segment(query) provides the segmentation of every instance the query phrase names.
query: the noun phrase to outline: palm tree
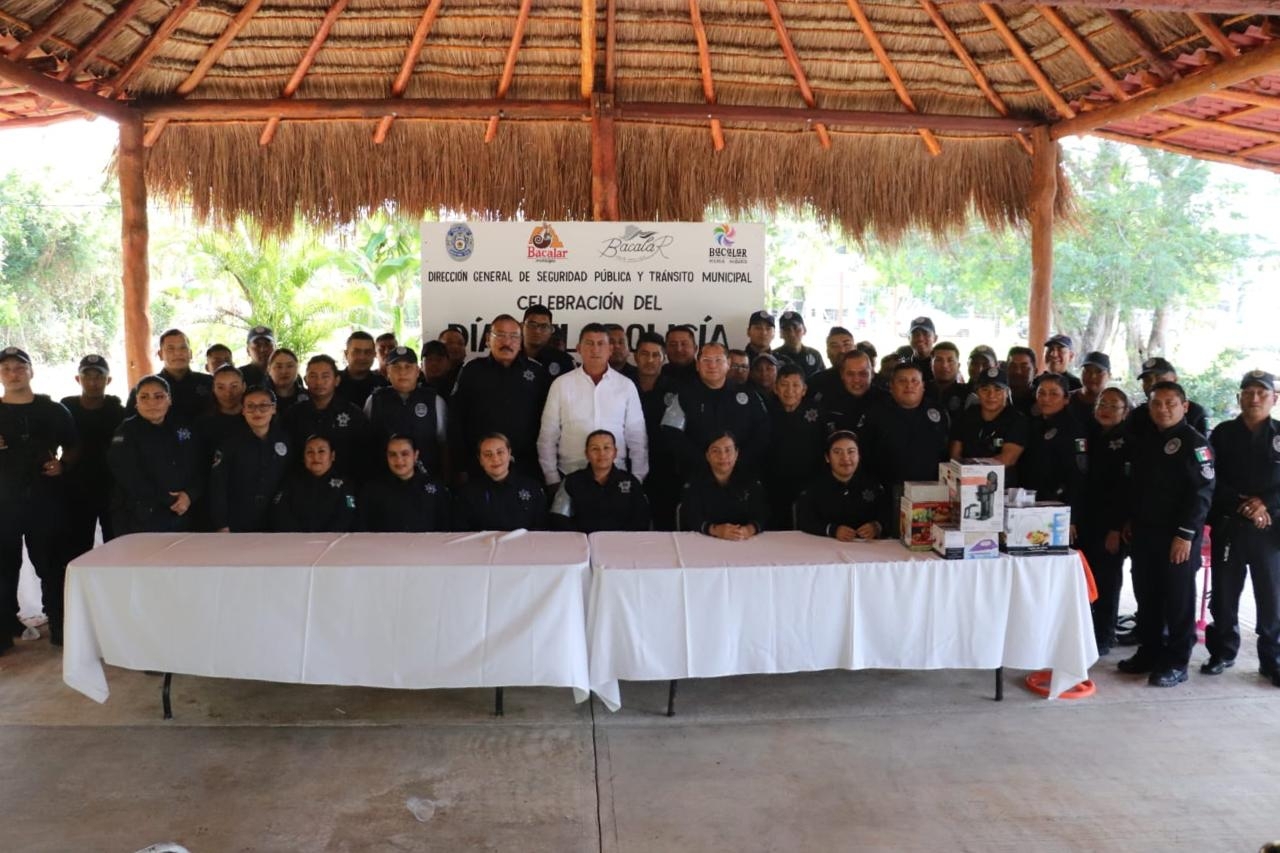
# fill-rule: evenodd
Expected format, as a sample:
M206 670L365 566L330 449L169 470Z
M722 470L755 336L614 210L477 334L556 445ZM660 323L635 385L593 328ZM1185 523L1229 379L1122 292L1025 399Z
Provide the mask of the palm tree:
M399 340L403 340L406 302L418 282L417 276L420 264L420 233L418 224L384 210L378 210L356 226L356 244L348 247L338 258L341 268L375 293L389 300L389 317L391 330Z

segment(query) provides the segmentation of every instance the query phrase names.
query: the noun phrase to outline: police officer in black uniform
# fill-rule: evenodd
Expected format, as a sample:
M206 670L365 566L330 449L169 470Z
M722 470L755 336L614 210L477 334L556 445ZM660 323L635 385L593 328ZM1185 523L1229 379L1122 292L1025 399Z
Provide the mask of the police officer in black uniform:
M839 388L841 381L839 367L846 353L852 351L856 348L853 336L845 327L833 326L828 333L826 340L826 350L829 367L807 378L808 393L813 402L823 406L826 396Z
M192 354L188 338L180 329L168 329L160 335L157 356L162 361L162 368L157 375L164 379L169 387L174 413L189 424L213 410L213 376L190 369ZM135 413L132 391L127 401L125 415L129 416Z
M499 530L507 531L516 529L541 530L547 528L547 504L541 479L535 479L513 468L511 446L505 435L491 434L481 438L477 450L481 473L471 478L459 489L454 512L455 529L466 531Z
M205 350L205 372L211 378L218 368L225 364L233 364L233 355L229 347L223 344L214 342Z
M360 496L360 529L373 532L439 532L451 529L452 510L449 491L443 483L422 470L418 451L411 436L393 434L385 443L385 470L366 484Z
M335 361L328 355L313 356L307 363L305 375L307 398L290 409L281 419L295 447L302 447L309 436L320 435L328 439L334 457L333 465L335 475L358 484L369 472L379 469L383 461L375 457L376 451L368 422L363 412L352 403L337 394L340 381Z
M619 323L606 323L604 327L608 337L610 350L609 366L634 382L637 376L636 366L630 362L631 351L628 342L626 331Z
M769 438L769 417L763 400L753 391L731 386L727 382L727 350L722 344L709 343L703 346L697 357L698 380L680 387L673 402L667 407L662 420L662 439L667 452L672 454L681 476L686 482L704 466L706 449L713 437L727 431L734 433L741 464L754 477L759 470Z
M1069 394L1082 387L1081 379L1070 372L1070 368L1074 359L1073 341L1069 336L1062 334L1055 334L1045 342L1044 353L1045 373L1049 373L1064 376L1068 381Z
M1270 417L1277 399L1274 375L1256 369L1246 374L1240 384L1240 416L1217 425L1210 437L1216 475L1209 521L1213 531L1211 622L1204 637L1211 657L1201 666L1201 673L1216 675L1233 665L1241 642L1238 621L1239 600L1247 570L1252 582L1257 614L1257 644L1260 672L1280 688L1280 526L1275 522L1280 516L1280 422Z
M796 364L804 371L806 378L821 372L826 367L821 354L815 348L803 346L803 338L806 332L806 327L800 312L788 311L781 315L779 322L784 343L773 351L773 354L781 360Z
M1133 583L1138 605L1136 630L1141 644L1134 655L1117 664L1121 671L1134 674L1150 673L1149 684L1169 688L1187 680L1187 665L1196 641L1196 574L1200 566L1200 544L1213 493L1215 474L1211 451L1206 439L1185 421L1186 395L1179 384L1165 381L1152 387L1149 409L1157 434L1135 438L1133 457L1132 497L1128 526L1131 538Z
M912 319L908 334L910 352L907 356L920 371L923 381L927 384L933 380L932 367L932 351L937 338L936 328L931 318L926 316L922 316Z
M753 361L760 354L772 352L776 326L775 319L771 313L766 310L757 310L750 315L747 331L748 343L744 349L748 356L749 361Z
M540 430L541 416L551 381L544 367L524 354L521 342L521 325L513 316L503 314L494 318L490 327L488 356L467 361L460 373L449 406L449 445L454 457L454 469L473 477L481 473L482 467L475 452L481 438L489 433L499 433L511 437L512 464L525 475L541 480L542 475L537 456L536 440Z
M239 367L248 387L267 386L269 379L267 371L271 356L275 349L275 339L273 331L268 326L256 325L248 331L246 339L246 351L250 358L249 362Z
M293 463L293 446L286 430L274 418L276 406L273 391L258 386L245 392L243 403L244 424L231 431L214 456L209 483L209 503L210 523L213 530L235 532L262 532L270 530L270 515L272 503Z
M713 537L734 541L746 540L765 530L769 510L763 487L757 479L738 465L739 452L732 432L726 431L711 436L704 455L707 464L703 470L696 472L683 488L678 516L679 528L685 531L700 532Z
M375 442L382 445L391 435L410 435L420 455L419 463L431 474L447 481L449 472L446 468L447 406L431 388L419 385L420 370L416 353L408 347L398 346L387 355L387 370L390 387L375 389L366 402L364 410Z
M344 356L347 366L338 373L340 381L337 390L338 395L362 410L370 394L378 388L385 387L389 384L386 378L373 368L376 355L376 345L373 335L364 331L355 331L347 338Z
M555 329L550 309L540 303L528 307L523 314L524 353L527 357L540 363L546 370L551 380L572 370L577 366L569 354L553 345L551 341Z
M1155 385L1161 382L1178 382L1177 372L1168 360L1158 357L1152 357L1143 361L1139 377L1145 394L1149 398ZM1131 411L1128 426L1131 435L1138 437L1150 437L1158 431L1149 413L1148 402L1143 402ZM1188 407L1185 419L1191 427L1203 435L1208 435L1207 413L1197 402L1187 400Z
M1122 389L1111 386L1100 393L1088 433L1088 471L1082 498L1072 515L1077 531L1077 544L1087 559L1096 583L1098 597L1091 607L1096 642L1100 655L1106 655L1116 643L1116 622L1123 581L1123 566L1129 551L1122 534L1130 502L1132 446L1125 423L1129 408L1129 399Z
M355 528L357 506L352 481L339 475L334 467L335 452L328 438L322 435L312 435L304 440L302 456L303 468L288 474L281 489L274 497L271 515L271 529L277 532L348 532Z
M617 457L616 439L611 431L598 429L587 436L585 450L588 466L568 474L561 482L552 504L550 518L552 529L571 530L589 534L598 531L642 531L650 529L651 515L647 497L640 481L626 470L619 469L614 463Z
M637 370L636 383L645 419L648 442L650 470L644 484L651 510L654 528L658 530L674 530L675 510L682 485L673 456L664 450L661 428L662 418L667 408L676 397L674 384L662 373L665 341L657 333L644 333L638 340L634 355Z
M1094 422L1095 408L1103 390L1108 386L1111 374L1111 364L1109 356L1104 352L1095 351L1087 354L1082 362L1081 387L1071 393L1068 406L1073 415L1087 430L1091 429Z
M447 404L458 375L453 369L447 347L441 341L428 341L424 343L421 355L421 371L420 384L430 387Z
M697 337L693 326L678 325L668 328L665 337L665 353L667 361L663 368L663 376L676 387L696 383L698 379L697 362Z
M868 414L874 407L887 401L890 397L885 391L874 385L873 359L862 350L854 350L844 354L838 365L840 384L826 392L821 401L822 411L821 416L828 432L847 431L858 433L863 429Z
M965 408L973 391L969 384L960 379L959 347L949 341L938 342L933 348L931 365L933 373L933 380L926 383L926 397L945 411L953 421Z
M72 559L94 548L96 528L101 523L103 541L109 541L114 536L111 515L112 477L107 461L107 453L116 429L124 419L124 409L119 398L105 393L111 379L108 362L101 355L92 354L84 357L79 364L77 381L81 388L80 395L64 397L61 402L72 415L80 441L80 456L76 466L65 473L68 504L67 533L68 558Z
M1068 381L1063 374L1045 373L1036 379L1036 404L1039 414L1031 418L1026 447L1017 464L1018 484L1025 489L1034 490L1038 501L1058 501L1071 506L1073 520L1079 514L1088 469L1088 438L1084 428L1067 409Z
M115 431L107 455L108 465L114 479L112 503L113 528L116 535L144 532L182 532L194 529L197 518L191 507L201 500L206 490L207 460L199 439L188 422L172 408L172 398L168 384L160 375L143 377L133 389L138 413L125 419Z
M997 367L990 367L976 378L977 405L965 409L953 420L949 440L949 455L951 459L972 458L999 458L1006 468L1006 487L1017 487L1017 465L1028 443L1030 425L1027 417L1012 406L1008 396L1008 381L1005 372Z
M66 506L64 471L75 466L78 440L73 419L65 407L44 395L35 394L30 385L34 372L29 355L21 349L13 346L0 350L0 383L5 391L0 401L0 653L11 646L13 636L21 636L25 628L18 618L17 597L24 541L35 572L41 579L44 611L49 621L51 642L60 646L62 634L63 585L67 560L63 537Z
M841 430L827 436L825 457L827 470L817 475L799 496L796 503L796 528L814 535L830 537L843 541L880 538L888 528L887 522L890 509L883 486L863 471L858 442L855 433Z
M789 362L780 369L776 385L775 405L770 406L770 440L767 447L762 475L770 508L769 528L780 530L794 529L795 524L793 505L799 494L822 468L823 450L826 433L826 424L817 405L808 400L804 372L798 365Z
M1029 416L1034 412L1036 391L1034 380L1037 374L1037 356L1035 351L1029 347L1021 346L1013 346L1007 352L1005 367L1009 382L1009 389L1011 401L1015 408Z

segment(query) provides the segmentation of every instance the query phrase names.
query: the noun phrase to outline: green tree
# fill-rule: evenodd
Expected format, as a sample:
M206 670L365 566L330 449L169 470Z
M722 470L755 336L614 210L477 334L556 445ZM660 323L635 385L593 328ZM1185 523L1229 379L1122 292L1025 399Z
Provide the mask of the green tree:
M372 298L387 304L386 318L398 340L404 340L404 329L410 298L417 290L421 251L420 229L417 222L380 210L356 225L356 241L338 256L341 268L369 290ZM366 317L366 325L381 324L383 317Z

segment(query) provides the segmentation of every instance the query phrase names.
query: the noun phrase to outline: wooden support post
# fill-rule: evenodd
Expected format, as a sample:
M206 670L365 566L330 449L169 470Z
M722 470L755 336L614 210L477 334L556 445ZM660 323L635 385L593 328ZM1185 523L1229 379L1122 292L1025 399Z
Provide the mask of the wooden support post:
M152 372L150 353L149 286L147 201L145 178L146 155L143 124L140 117L130 121L122 121L119 126L118 174L121 199L123 279L123 315L126 344L127 376L130 388L142 377Z
M1031 227L1031 287L1029 303L1029 346L1038 353L1048 338L1052 311L1053 235L1058 169L1058 146L1050 136L1047 127L1040 126L1032 129L1033 158L1029 197L1029 215Z
M594 221L616 221L620 219L617 180L617 165L614 108L612 95L605 93L595 93L592 100L591 128L592 174L592 208Z

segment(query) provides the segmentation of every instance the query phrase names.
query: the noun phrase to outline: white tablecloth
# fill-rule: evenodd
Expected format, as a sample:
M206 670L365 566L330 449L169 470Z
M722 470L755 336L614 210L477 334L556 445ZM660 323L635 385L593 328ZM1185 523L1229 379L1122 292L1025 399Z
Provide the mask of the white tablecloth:
M578 533L526 533L504 534L140 534L119 538L75 560L68 569L63 663L65 683L101 703L109 693L100 659L120 667L207 676L287 682L405 688L530 686L573 686L580 701L588 692L584 605L590 575L587 539Z
M1085 580L1078 556L1032 556L951 562L908 551L895 541L845 543L797 532L766 533L746 542L727 542L696 533L648 533L598 533L590 536L593 573L588 629L592 688L611 710L621 706L618 680L658 680L830 669L1053 668L1052 697L1086 679L1088 667L1097 660Z

